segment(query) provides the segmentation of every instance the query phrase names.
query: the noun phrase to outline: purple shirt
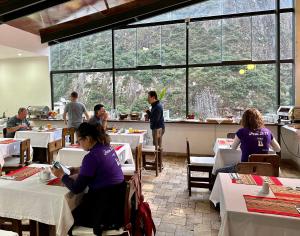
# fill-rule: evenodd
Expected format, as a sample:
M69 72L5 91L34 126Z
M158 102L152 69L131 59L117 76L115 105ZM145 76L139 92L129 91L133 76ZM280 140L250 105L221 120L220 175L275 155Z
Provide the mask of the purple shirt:
M247 128L240 128L236 133L237 137L240 139L241 143L242 156L241 161L244 162L248 162L249 155L254 154L266 154L268 153L270 144L273 138L272 134L270 130L266 128L262 128L254 131L252 131Z
M91 190L95 190L112 185L120 183L124 181L124 177L119 160L115 151L114 148L108 145L96 144L84 158L80 170L80 175L89 177L93 177L92 181L87 185Z

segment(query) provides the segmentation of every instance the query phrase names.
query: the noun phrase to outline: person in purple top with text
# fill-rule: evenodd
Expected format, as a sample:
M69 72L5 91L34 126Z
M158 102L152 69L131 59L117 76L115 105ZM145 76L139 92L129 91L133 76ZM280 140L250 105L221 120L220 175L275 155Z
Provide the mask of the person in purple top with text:
M236 133L233 144L231 146L232 149L236 149L240 146L242 153L241 162L248 162L249 155L254 154L268 154L270 146L276 152L280 152L280 146L276 140L273 136L270 130L264 127L263 118L261 114L258 110L254 108L250 108L245 111L242 117L241 125L244 127L239 129ZM234 166L230 166L223 168L217 170L217 173L224 172L228 173L232 172L236 172L235 169L235 164Z
M124 177L119 160L115 151L110 145L109 137L105 132L102 126L96 126L86 123L82 123L77 130L77 139L80 145L85 151L90 151L84 157L80 168L71 168L71 175L66 175L62 169L51 168L55 176L60 178L66 187L75 194L82 193L88 186L88 191L84 196L82 201L78 207L72 212L74 219L74 225L78 225L93 228L96 235L101 235L102 230L113 227L120 227L123 222L123 218L124 200L126 188ZM68 235L72 235L70 230Z

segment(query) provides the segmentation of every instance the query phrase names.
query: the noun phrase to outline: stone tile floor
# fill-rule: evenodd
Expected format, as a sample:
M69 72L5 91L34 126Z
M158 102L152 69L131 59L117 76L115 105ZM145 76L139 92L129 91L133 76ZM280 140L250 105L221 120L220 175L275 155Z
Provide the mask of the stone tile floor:
M143 192L145 199L150 205L152 211L152 215L157 229L157 236L213 236L218 235L218 231L221 223L219 214L210 203L209 200L210 191L207 189L202 189L192 188L192 196L188 197L185 157L172 157L164 157L164 168L157 178L155 175L155 171L143 170L143 180ZM282 162L281 175L283 177L300 178L300 173L295 168L293 164Z

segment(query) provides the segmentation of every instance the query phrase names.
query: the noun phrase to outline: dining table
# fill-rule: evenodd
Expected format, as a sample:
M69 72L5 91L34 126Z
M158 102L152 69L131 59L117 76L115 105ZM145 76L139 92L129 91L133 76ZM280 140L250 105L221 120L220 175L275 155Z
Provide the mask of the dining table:
M130 132L129 130L120 130L116 132L109 131L107 132L110 137L112 142L125 143L129 143L130 146L132 150L136 150L134 149L140 144L144 144L145 140L145 135L147 134L147 130L138 130Z
M219 173L216 180L209 198L214 205L220 204L221 225L218 236L264 236L268 235L277 236L298 236L300 231L300 210L296 211L296 206L300 204L300 191L298 191L300 184L300 179L253 176L249 175L237 175L229 173ZM270 189L269 193L262 193L262 186L265 181L269 182Z
M72 214L72 210L79 204L83 194L72 194L66 187L55 185L48 185L48 182L41 181L39 170L43 167L47 167L50 165L40 164L34 164L23 168L13 173L14 176L18 176L18 178L12 179L11 176L2 176L0 179L0 217L4 217L22 220L24 219L28 219L52 226L55 230L55 234L59 236L66 236L68 231L73 224L74 220ZM22 170L23 176L18 175ZM54 175L51 179L56 179Z
M67 166L78 167L80 167L83 159L84 157L88 152L88 151L83 150L80 146L75 144L76 145L70 145L63 148L59 150L56 160ZM115 150L121 165L122 170L125 176L126 175L133 175L133 174L135 170L135 164L132 153L129 143L128 143L111 142L110 144Z
M233 143L233 139L227 138L217 138L213 148L215 162L213 166L212 174L214 174L215 175L217 170L225 167L235 165L241 162L241 158L242 154L241 150L239 147L236 149L232 149L231 146ZM271 148L270 147L269 151L270 155L275 153L273 149Z

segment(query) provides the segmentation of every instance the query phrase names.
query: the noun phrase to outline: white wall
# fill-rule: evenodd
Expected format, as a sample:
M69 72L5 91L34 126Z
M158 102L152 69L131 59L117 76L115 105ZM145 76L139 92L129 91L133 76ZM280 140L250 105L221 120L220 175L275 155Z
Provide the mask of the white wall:
M23 58L0 60L0 117L5 110L7 116L15 115L19 107L27 107L31 105L47 105L51 108L51 101L50 78L48 57L32 57L30 58Z

